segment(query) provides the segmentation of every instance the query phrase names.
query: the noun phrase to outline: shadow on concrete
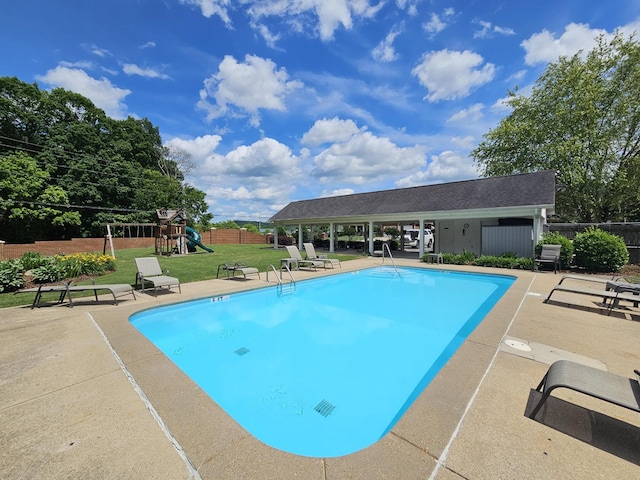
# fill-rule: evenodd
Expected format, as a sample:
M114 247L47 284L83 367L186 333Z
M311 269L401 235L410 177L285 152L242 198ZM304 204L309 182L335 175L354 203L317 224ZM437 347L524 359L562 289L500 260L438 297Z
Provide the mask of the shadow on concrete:
M608 416L550 396L536 416L535 421L613 455L640 466L640 428ZM531 388L524 415L528 416L541 397L541 393Z

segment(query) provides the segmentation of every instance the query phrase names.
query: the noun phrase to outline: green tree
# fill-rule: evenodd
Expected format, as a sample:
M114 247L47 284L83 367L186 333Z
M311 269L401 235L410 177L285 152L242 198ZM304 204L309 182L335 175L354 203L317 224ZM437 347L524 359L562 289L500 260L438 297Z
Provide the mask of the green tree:
M218 222L213 224L213 228L214 227L218 229L240 229L240 227L235 221L231 220L226 220L228 221Z
M557 172L556 213L565 221L598 222L632 220L640 220L640 155L640 44L633 38L626 39L618 34L608 43L601 36L596 47L585 56L579 53L570 58L563 57L551 64L537 81L529 97L510 92L508 102L513 111L494 129L484 135L483 140L471 154L485 176L497 176L551 169Z
M66 191L59 186L49 184L49 174L38 166L35 160L22 152L12 154L0 157L0 223L3 227L3 240L17 242L29 242L41 237L43 231L53 229L60 232L70 225L80 225L80 213L67 206L69 202Z
M213 217L208 211L204 193L185 183L183 178L194 167L187 152L163 147L159 130L147 118L117 120L110 118L89 99L79 94L59 88L50 91L40 90L36 84L27 84L14 77L0 77L0 157L25 152L34 164L29 165L36 173L35 177L12 190L13 197L2 195L2 200L10 199L23 205L39 198L41 209L18 207L14 215L21 215L22 235L36 240L75 236L99 236L104 234L104 223L118 221L151 222L157 208L184 208L195 224L206 230ZM83 206L72 211L56 208L55 203Z

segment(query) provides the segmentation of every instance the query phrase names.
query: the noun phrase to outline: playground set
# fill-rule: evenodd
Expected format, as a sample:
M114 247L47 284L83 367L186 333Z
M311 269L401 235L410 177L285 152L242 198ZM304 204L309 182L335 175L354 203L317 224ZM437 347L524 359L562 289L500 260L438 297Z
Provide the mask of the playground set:
M186 224L186 213L182 210L156 209L157 220L157 224L149 223L108 223L106 226L107 232L104 249L106 252L106 244L109 243L112 257L115 257L112 237L112 229L120 227L131 236L134 228L138 236L142 230L143 238L147 228L152 230L155 241L155 255L161 255L186 254L190 252L196 252L197 246L209 253L213 253L214 250L204 245L200 234Z

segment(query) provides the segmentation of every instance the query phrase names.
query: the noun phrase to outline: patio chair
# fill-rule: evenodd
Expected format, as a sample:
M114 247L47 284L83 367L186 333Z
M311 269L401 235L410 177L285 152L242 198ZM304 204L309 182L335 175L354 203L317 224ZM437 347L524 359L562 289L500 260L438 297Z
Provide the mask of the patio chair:
M154 293L156 296L158 287L165 287L171 290L171 286L178 286L180 294L181 292L181 288L179 279L165 275L164 275L157 258L153 257L146 257L142 258L135 258L137 269L136 280L135 284L136 288L140 282L142 292L145 293L145 285L147 282L153 284Z
M329 265L334 269L337 264L341 269L341 262L337 259L331 259L324 255L318 255L316 254L314 245L311 243L304 243L304 248L307 256L307 260L314 260L323 262L324 266Z
M315 271L317 267L321 267L326 268L324 262L317 260L304 260L297 246L285 246L289 254L289 258L295 261L299 268L311 268Z
M561 245L544 244L541 251L540 256L533 261L539 266L542 264L552 264L554 271L554 275L560 268L560 257Z
M257 274L260 280L260 274L258 269L254 267L249 267L245 265L236 263L232 265L226 263L218 265L218 268L216 278L219 278L220 271L226 271L227 278L235 278L237 271L243 275L243 279L246 280L247 275Z
M553 390L557 388L567 388L640 413L640 387L639 380L640 374L639 370L633 370L636 376L632 378L617 375L589 366L566 360L559 360L552 364L536 389L537 392L542 392L542 396L529 415L533 419L545 403Z

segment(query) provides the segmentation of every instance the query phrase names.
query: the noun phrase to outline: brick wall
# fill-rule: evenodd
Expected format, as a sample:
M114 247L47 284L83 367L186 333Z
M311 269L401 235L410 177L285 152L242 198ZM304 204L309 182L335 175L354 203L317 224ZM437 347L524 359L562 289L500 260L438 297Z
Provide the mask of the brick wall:
M110 255L110 247L104 238L74 238L70 240L44 241L27 244L14 244L0 243L0 260L19 258L24 253L30 251L39 253L44 256L48 256L60 254L87 253L100 253L105 252ZM205 245L212 244L267 244L269 236L248 232L244 230L226 229L214 230L201 233L202 241ZM116 237L113 240L113 246L116 251L122 249L147 247L155 250L155 237L138 238Z

